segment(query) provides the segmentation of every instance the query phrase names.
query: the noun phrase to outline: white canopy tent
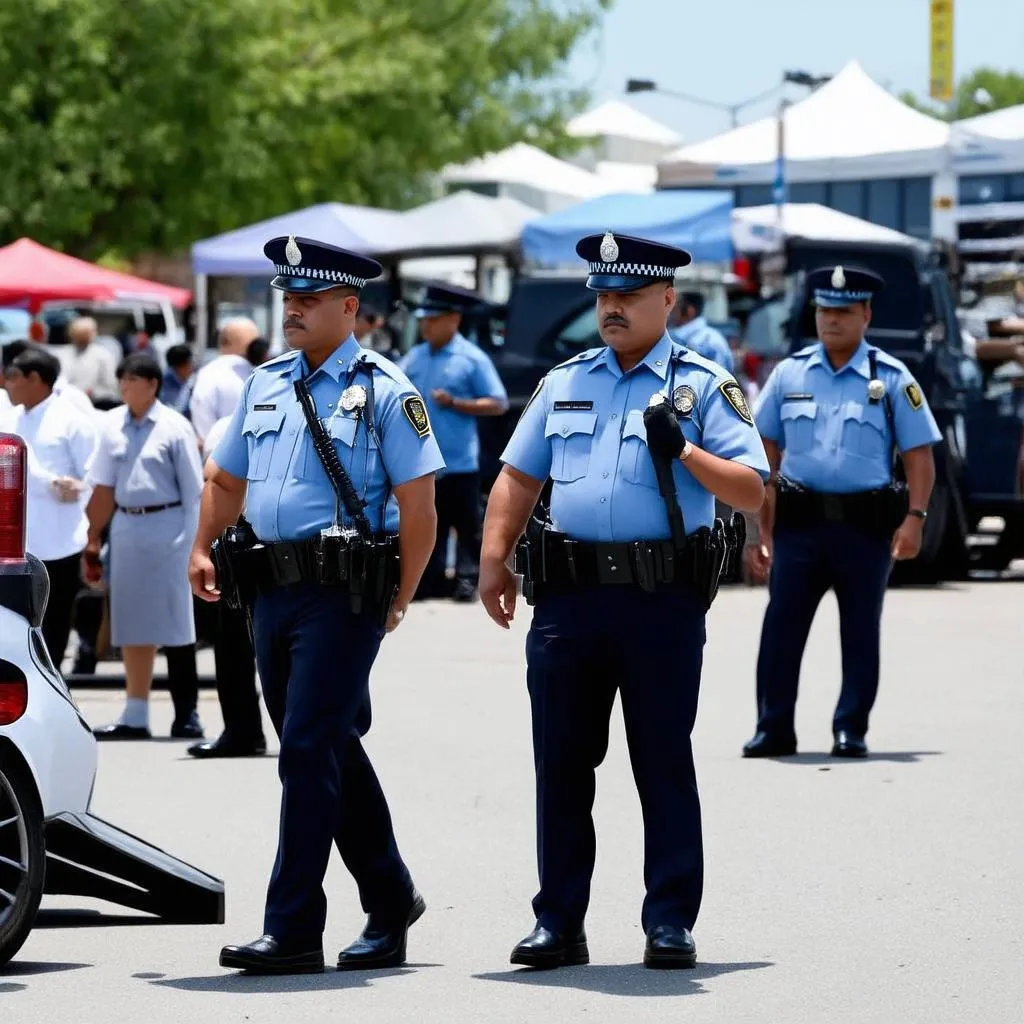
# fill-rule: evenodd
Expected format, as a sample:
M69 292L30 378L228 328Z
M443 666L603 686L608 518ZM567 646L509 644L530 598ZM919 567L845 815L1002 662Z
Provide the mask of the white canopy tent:
M1020 104L956 122L956 128L991 138L1011 141L1024 140L1024 104Z
M902 233L818 204L785 203L782 207L781 233L786 238L803 238L811 240L851 242L870 242L907 245L924 247L924 243ZM777 251L780 231L777 206L772 205L735 208L732 213L732 237L734 246L738 252L753 254Z
M892 177L931 174L937 170L949 138L949 125L910 108L872 80L857 61L851 61L832 79L808 97L788 107L784 113L786 174L789 181L803 181ZM679 148L659 162L659 187L704 183L724 184L769 183L774 179L778 147L778 118L769 116L705 141Z
M684 141L678 133L621 100L610 100L570 120L566 126L566 133L575 138L608 137L624 139L666 147L678 146Z

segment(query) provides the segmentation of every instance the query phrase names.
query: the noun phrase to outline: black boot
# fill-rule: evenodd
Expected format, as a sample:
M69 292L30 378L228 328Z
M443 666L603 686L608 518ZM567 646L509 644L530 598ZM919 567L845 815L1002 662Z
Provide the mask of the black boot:
M511 954L510 963L537 968L548 969L563 966L581 965L589 963L589 953L586 936L582 926L572 937L548 929L538 924L532 933L517 944Z
M271 935L264 935L254 941L242 946L229 945L222 948L219 961L221 967L239 969L251 974L294 974L321 973L324 969L323 947L302 950L283 945Z
M689 930L670 925L657 925L648 932L644 956L644 965L649 968L677 969L695 967L697 960L695 943Z
M357 940L340 952L337 964L339 970L360 969L373 969L402 966L406 960L407 935L409 927L417 921L425 911L426 905L419 893L414 892L412 905L407 915L397 919L382 918L373 914L369 915L365 929Z

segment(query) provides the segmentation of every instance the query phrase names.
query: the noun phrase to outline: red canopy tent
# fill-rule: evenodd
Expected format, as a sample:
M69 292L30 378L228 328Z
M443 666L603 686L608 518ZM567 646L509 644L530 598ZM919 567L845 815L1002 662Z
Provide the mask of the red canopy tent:
M192 296L188 290L161 284L123 273L106 269L47 248L26 237L0 248L0 306L19 306L35 314L44 302L58 300L76 300L91 301L144 299L169 302L174 308L184 308Z

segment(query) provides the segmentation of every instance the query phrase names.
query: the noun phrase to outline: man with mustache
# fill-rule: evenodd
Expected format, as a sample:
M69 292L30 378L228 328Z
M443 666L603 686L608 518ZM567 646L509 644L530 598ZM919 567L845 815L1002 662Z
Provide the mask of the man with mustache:
M604 346L584 352L551 371L539 384L502 456L503 467L489 497L483 537L479 594L491 619L507 630L515 612L517 583L506 562L514 547L534 615L527 641L527 681L533 718L540 890L532 903L537 926L512 952L511 962L540 968L587 963L589 955L584 923L596 855L592 812L596 768L605 757L612 704L619 691L633 772L644 810L646 895L640 920L647 936L643 962L650 967L693 967L697 957L692 935L703 888L701 819L690 738L696 715L707 611L721 572L720 523L713 532L715 498L751 512L761 505L768 464L738 383L720 366L672 342L665 325L676 300L674 276L692 257L676 247L609 232L582 238L575 250L589 264L588 288L597 293L598 323ZM552 480L549 521L542 526L531 514L548 477Z
M755 416L774 475L760 517L760 541L744 552L749 568L762 579L769 572L769 603L764 619L757 670L757 730L742 752L748 758L794 755L797 747L794 720L800 664L815 612L827 589L834 588L839 609L843 683L833 720L833 757L862 758L868 755L865 737L878 685L881 612L892 562L917 556L935 475L932 446L942 438L920 387L903 363L864 340L871 321L873 296L885 285L881 277L865 268L824 267L808 275L807 287L816 307L815 320L820 341L782 361L773 371L758 399ZM905 490L894 477L894 451L900 451L906 479Z
M339 969L396 967L405 961L407 930L426 909L399 852L386 799L360 739L370 728L369 675L384 635L399 626L435 544L434 473L444 467L421 396L396 364L360 346L353 333L361 287L383 270L374 260L307 238L281 237L268 241L264 251L277 270L271 286L284 291L285 337L292 350L255 368L211 461L189 573L195 595L217 601L219 582L210 557L212 543L244 514L254 538L231 540L232 566L250 611L256 661L269 715L280 741L281 814L277 856L267 895L263 936L245 945L223 947L220 964L254 973L322 972L327 901L322 886L333 842L356 881L368 922L363 934L338 956ZM219 553L234 535L222 537Z

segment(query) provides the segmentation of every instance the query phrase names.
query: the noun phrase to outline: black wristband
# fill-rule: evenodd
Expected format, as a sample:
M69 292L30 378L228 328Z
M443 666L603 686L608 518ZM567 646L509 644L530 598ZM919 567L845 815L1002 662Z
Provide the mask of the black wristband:
M927 512L919 509L914 509L909 509L907 514L918 518L922 520L926 520L927 516Z

